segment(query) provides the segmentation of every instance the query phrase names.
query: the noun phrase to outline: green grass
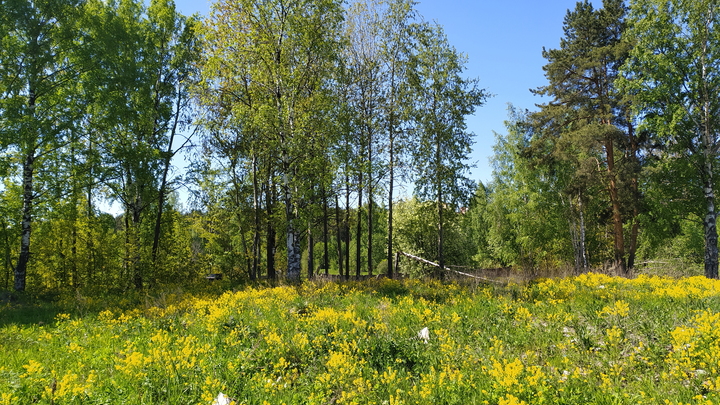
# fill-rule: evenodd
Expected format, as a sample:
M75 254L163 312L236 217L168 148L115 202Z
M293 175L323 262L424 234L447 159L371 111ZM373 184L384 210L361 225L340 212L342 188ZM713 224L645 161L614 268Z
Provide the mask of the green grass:
M697 277L686 279L643 277L631 280L591 274L575 278L539 281L527 285L491 286L464 286L434 282L378 280L342 283L306 283L296 286L258 286L226 291L228 283L187 289L169 288L152 293L89 295L70 293L52 297L25 296L0 308L0 404L210 404L220 391L245 404L318 404L341 403L374 404L658 404L708 404L720 402L720 282ZM427 342L417 335L426 326L430 333Z

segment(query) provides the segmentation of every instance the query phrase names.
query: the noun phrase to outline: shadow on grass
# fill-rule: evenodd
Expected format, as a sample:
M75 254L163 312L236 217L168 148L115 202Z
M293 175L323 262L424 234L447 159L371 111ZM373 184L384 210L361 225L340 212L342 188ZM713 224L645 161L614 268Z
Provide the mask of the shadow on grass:
M137 309L147 309L151 307L165 307L171 295L180 296L184 295L209 296L218 296L227 291L231 291L240 287L227 281L217 281L210 283L203 280L196 283L192 282L182 285L149 287L139 290L103 289L98 288L81 290L74 290L70 289L39 292L35 291L15 292L0 290L0 328L10 325L27 326L36 325L40 326L54 323L57 315L63 313L68 314L73 318L83 318L87 316L95 316L104 310L111 310L116 313Z
M57 294L34 294L25 292L21 293L14 292L0 291L0 328L13 324L26 326L31 325L42 325L52 323L58 313L63 312L56 306Z

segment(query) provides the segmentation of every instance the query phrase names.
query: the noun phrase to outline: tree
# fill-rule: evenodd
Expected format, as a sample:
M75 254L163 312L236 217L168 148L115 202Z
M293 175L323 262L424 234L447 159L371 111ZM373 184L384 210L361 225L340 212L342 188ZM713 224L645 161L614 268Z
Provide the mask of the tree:
M416 196L407 200L398 202L394 220L398 231L395 235L395 244L400 251L425 258L439 257L437 207L434 201L419 201ZM463 223L463 213L453 211L446 214L443 230L445 234L443 246L446 261L458 265L470 265L472 258L474 241L470 240L467 230L462 227ZM422 276L426 275L424 265L406 259L401 267L404 273L413 276Z
M376 162L380 134L382 127L382 106L384 101L382 60L380 46L381 36L381 5L374 0L353 3L349 8L346 21L347 29L346 66L349 70L350 86L350 104L355 114L353 123L355 146L358 205L358 213L356 247L356 276L360 276L362 266L361 261L362 223L361 217L363 210L363 191L367 189L367 237L367 264L368 274L372 274L374 266L372 254L373 240L373 210L377 167Z
M639 142L628 104L617 90L615 82L631 47L624 39L626 6L622 0L603 0L603 8L595 10L589 0L577 3L575 10L567 12L564 23L564 34L559 49L544 50L543 55L548 61L544 68L549 83L535 93L553 97L553 101L540 106L542 110L534 115L537 132L544 135L540 143L553 143L556 157L577 162L578 171L574 177L578 180L601 181L605 186L610 208L614 249L614 264L625 275L633 265L637 245L639 194L638 190L639 160ZM576 191L568 196L574 200L581 201L589 196L579 193L588 185L578 183L568 186ZM629 239L624 228L626 223L632 224ZM597 162L591 166L586 161Z
M248 0L226 0L215 4L205 29L207 58L203 72L208 91L222 97L214 97L224 104L215 106L229 108L242 126L238 129L244 134L262 136L269 150L274 150L279 162L277 169L282 178L282 199L285 206L287 261L287 278L293 281L300 278L299 207L308 182L298 175L307 159L305 147L323 128L324 111L330 108L328 87L340 47L339 37L342 10L339 0L309 0L299 1L277 0L252 1Z
M470 196L475 187L465 174L469 168L467 161L471 148L473 135L466 130L465 117L473 113L476 107L483 104L488 95L477 86L477 79L466 79L461 76L467 59L449 44L442 28L436 24L418 24L417 53L411 56L408 73L411 97L415 103L412 114L415 125L414 130L417 139L413 159L413 166L416 171L416 191L422 198L429 198L435 201L437 210L438 246L437 252L440 269L444 269L445 261L443 246L445 218L443 214L448 206L453 207Z
M125 253L124 264L127 279L137 288L142 288L146 281L153 281L152 271L158 270L163 214L168 207L171 159L177 151L176 139L187 120L189 96L186 88L193 78L193 64L197 57L198 50L195 20L178 14L172 1L152 0L147 8L142 1L122 0L108 4L98 1L89 2L91 34L94 38L93 46L88 56L94 63L92 72L85 76L89 118L86 130L92 137L101 156L104 169L102 180L110 191L110 198L121 202L124 210Z
M81 68L72 54L78 46L73 35L73 26L82 7L82 2L73 0L54 0L45 2L17 1L0 3L0 12L2 19L0 37L0 112L0 146L12 152L14 162L21 167L22 201L22 216L19 254L14 270L14 288L18 291L25 291L28 266L31 256L31 235L35 207L39 193L36 179L45 162L65 141L64 137L74 121L72 115L72 90Z
M381 58L384 62L384 102L382 107L384 118L382 124L386 133L386 147L388 156L387 165L387 200L388 212L387 235L387 275L392 279L394 251L393 246L393 221L394 195L396 180L403 177L409 140L405 126L409 118L406 105L411 105L406 98L407 94L407 67L412 48L413 32L411 25L417 14L412 0L392 0L387 2L387 6L384 17L381 22L382 29L380 47Z
M159 96L157 100L165 104L164 108L170 110L165 117L157 119L161 124L158 130L167 133L167 141L162 158L162 172L158 192L152 251L152 264L157 267L157 259L159 251L163 214L169 192L171 160L190 139L186 137L181 147L176 147L175 142L181 130L190 127L192 119L190 115L191 103L189 88L197 79L197 63L201 47L198 35L199 23L194 17L189 18L176 13L174 1L152 1L148 11L149 23L152 28L151 39L157 51L156 56L157 62L156 73Z
M487 249L479 258L505 266L514 265L535 272L542 268L551 269L571 261L571 252L574 251L576 272L587 269L589 261L587 243L594 240L592 231L596 229L586 227L584 218L598 211L596 207L585 201L587 197L598 194L597 186L593 187L592 182L576 178L578 172L576 162L559 156L552 143L542 142L543 136L536 132L529 112L522 112L510 107L509 112L510 118L506 121L507 135L498 135L492 160L493 179L489 186L485 212L487 227L486 233ZM602 256L597 244L593 244L595 255ZM575 188L576 184L588 185L581 192Z
M689 1L669 0L633 0L631 4L631 27L628 36L636 44L625 67L627 74L626 86L636 99L637 109L642 115L644 126L657 136L657 140L664 146L664 156L677 165L691 164L699 182L688 193L701 196L704 200L704 213L703 218L705 249L704 257L705 275L710 278L718 278L718 259L717 212L715 207L716 167L720 146L720 95L718 91L720 87L720 3L714 0Z

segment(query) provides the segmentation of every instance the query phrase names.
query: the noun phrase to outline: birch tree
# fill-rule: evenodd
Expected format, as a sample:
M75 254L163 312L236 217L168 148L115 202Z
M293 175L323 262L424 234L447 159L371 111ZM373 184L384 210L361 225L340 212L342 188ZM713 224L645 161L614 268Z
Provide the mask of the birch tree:
M718 278L718 255L717 212L715 204L717 160L719 155L720 118L720 3L716 0L686 1L676 0L633 0L631 5L629 38L636 44L626 65L626 86L636 99L638 112L642 114L643 124L655 134L665 150L664 157L677 166L691 165L701 187L688 190L689 194L701 196L704 201L703 219L705 247L704 260L705 275L710 278Z
M449 44L442 28L435 24L418 24L417 53L410 58L409 73L410 93L414 102L413 117L416 142L412 165L416 172L416 191L420 196L434 200L436 204L438 237L438 262L442 270L446 264L443 249L445 219L443 213L449 207L454 207L472 194L475 188L466 175L469 168L468 158L471 150L473 134L467 131L465 117L473 113L477 107L482 105L488 96L484 90L479 88L477 79L467 79L462 76L467 59Z
M2 18L0 37L0 133L0 144L11 161L20 168L20 182L22 186L22 217L18 258L14 266L14 290L25 291L27 272L31 257L31 237L34 213L40 192L37 176L45 161L62 146L66 134L73 122L71 103L73 90L80 68L72 54L78 45L72 35L74 23L82 7L83 2L71 0L54 0L46 2L16 1L0 3L0 14Z
M301 1L273 0L254 1L246 0L228 0L215 3L205 29L207 42L204 78L209 92L225 96L217 99L230 104L233 114L244 117L241 130L248 135L256 133L263 137L265 145L278 155L277 169L282 178L282 200L285 207L287 262L286 278L294 281L300 278L300 234L299 207L307 180L296 177L307 158L305 146L322 129L323 113L330 93L328 87L340 47L340 30L342 18L342 4L336 0L305 0Z

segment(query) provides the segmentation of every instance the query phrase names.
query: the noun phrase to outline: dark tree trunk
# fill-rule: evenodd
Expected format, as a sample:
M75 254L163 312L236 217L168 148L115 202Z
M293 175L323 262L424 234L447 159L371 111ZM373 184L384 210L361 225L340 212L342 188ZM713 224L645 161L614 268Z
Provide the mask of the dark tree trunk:
M630 240L628 250L628 261L627 266L629 271L634 268L637 248L638 245L640 204L639 175L641 164L638 157L638 141L635 135L634 127L631 122L628 126L628 136L630 143L630 159L633 165L631 172L631 178L632 208L632 224L630 232Z
M374 266L373 259L373 199L373 181L372 172L373 164L372 131L368 130L368 177L367 181L368 187L368 213L367 217L368 221L368 234L367 259L368 267L367 269L369 277L373 275L373 270Z
M260 195L258 178L257 157L254 153L252 159L252 172L253 194L253 202L254 208L253 212L254 218L253 234L252 253L253 259L250 274L250 280L257 280L260 255L260 230L261 226L260 221L261 210L260 205Z
M324 185L322 185L323 213L323 245L324 249L323 254L323 268L325 275L329 275L329 250L328 245L330 240L329 231L328 205L326 189Z
M153 266L157 266L157 259L161 234L162 217L167 196L167 179L171 163L171 159L173 154L172 147L179 118L176 116L170 135L170 137L165 155L164 164L160 187L158 193L158 206L155 221L152 252L152 260Z
M20 252L14 275L14 289L17 291L24 291L26 287L27 268L30 257L30 250L32 223L32 216L34 197L33 178L35 158L35 150L31 149L26 156L23 165L23 199Z
M361 246L362 232L361 234L362 226L362 213L361 215L362 207L363 188L362 184L363 180L362 171L359 175L358 188L358 197L357 218L356 241L356 276L359 280L361 273Z
M340 276L342 276L344 267L343 264L343 251L342 246L343 242L341 228L342 230L341 216L340 218L339 198L337 192L335 195L335 214L336 236L337 243L338 263L338 272Z
M350 198L349 177L350 176L346 175L346 182L345 197L346 197L344 226L345 246L345 258L346 256L345 265L345 279L349 281L350 275L350 212Z
M273 218L274 195L272 182L269 175L265 192L266 196L266 208L267 212L266 217L266 239L267 237L266 246L266 264L267 278L270 280L277 280L277 274L275 268L276 233L273 223Z
M392 130L392 123L390 127L389 144L389 172L388 195L388 208L387 251L387 277L393 278L393 262L394 258L393 247L393 211L394 165L394 136Z
M714 199L713 165L709 159L706 159L704 166L704 195L706 202L706 214L703 222L704 226L705 249L704 260L704 271L707 278L718 279L718 237L716 221L717 219L717 214L715 210Z
M605 141L605 148L607 164L607 174L609 183L608 188L612 210L613 226L615 267L620 271L622 275L628 275L628 270L625 253L625 248L624 233L621 206L617 185L617 174L615 170L614 145L612 138L608 136Z

